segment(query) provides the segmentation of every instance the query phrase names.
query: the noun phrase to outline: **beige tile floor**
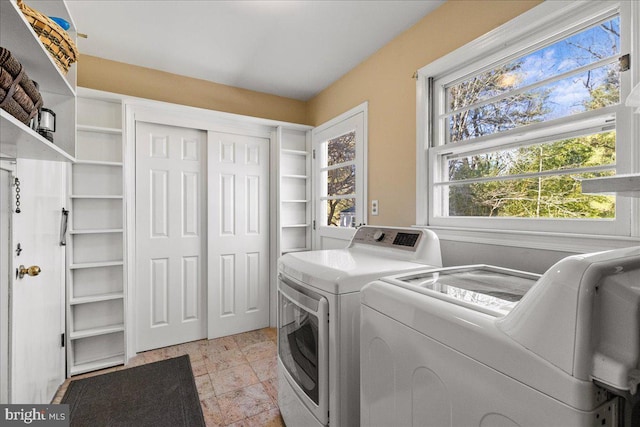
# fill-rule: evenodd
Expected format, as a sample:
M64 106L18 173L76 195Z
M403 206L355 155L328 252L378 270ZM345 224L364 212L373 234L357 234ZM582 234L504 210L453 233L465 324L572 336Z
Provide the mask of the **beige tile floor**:
M277 404L277 362L276 329L266 328L236 335L210 340L202 340L140 353L126 366L121 366L68 378L58 391L53 403L59 403L71 381L91 376L98 375L182 355L189 354L207 427L227 426L240 427L275 426L284 426Z

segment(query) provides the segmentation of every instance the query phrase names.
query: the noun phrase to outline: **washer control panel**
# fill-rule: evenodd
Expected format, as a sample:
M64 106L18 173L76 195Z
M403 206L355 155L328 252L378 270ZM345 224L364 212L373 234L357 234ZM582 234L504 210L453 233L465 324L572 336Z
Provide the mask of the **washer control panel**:
M365 226L358 228L350 244L363 244L375 246L399 249L403 250L416 251L423 233L419 230L399 228L385 227Z

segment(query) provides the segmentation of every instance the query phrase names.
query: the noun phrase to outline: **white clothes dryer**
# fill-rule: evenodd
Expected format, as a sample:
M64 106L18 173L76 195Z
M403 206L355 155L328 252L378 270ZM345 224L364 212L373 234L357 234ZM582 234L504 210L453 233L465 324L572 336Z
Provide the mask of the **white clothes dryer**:
M567 257L541 275L482 265L428 270L397 275L370 283L361 291L361 418L363 426L576 426L640 426L637 386L640 382L640 247Z
M289 427L304 426L360 426L359 385L360 289L368 282L387 275L419 270L429 266L442 266L438 237L432 232L425 229L364 226L358 229L347 248L293 253L282 256L279 261L278 300L278 402L283 419Z

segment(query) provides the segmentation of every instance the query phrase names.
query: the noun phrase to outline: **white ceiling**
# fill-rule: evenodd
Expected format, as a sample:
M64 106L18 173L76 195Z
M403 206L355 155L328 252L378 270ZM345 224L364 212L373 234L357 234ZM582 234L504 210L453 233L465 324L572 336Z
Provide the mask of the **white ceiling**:
M441 4L444 0L382 1L335 1L323 0L291 1L259 0L252 1L186 0L66 0L78 32L88 34L88 39L77 39L80 53L243 88L306 101L317 94Z

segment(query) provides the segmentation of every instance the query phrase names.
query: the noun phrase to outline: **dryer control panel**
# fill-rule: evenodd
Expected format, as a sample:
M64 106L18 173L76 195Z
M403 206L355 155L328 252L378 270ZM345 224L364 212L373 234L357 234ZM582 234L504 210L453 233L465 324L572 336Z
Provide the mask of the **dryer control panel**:
M350 246L354 244L364 244L379 247L393 248L415 252L418 248L423 234L422 230L406 228L382 227L364 226L357 229Z
M354 250L360 249L375 253L383 257L390 257L437 267L442 267L441 253L438 236L431 230L423 228L386 227L370 226L363 226L357 229L348 247Z

